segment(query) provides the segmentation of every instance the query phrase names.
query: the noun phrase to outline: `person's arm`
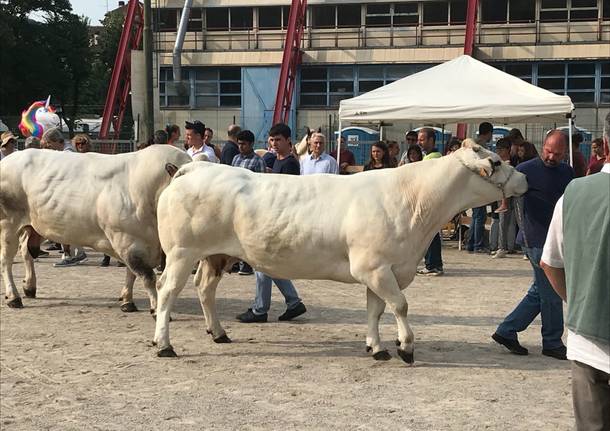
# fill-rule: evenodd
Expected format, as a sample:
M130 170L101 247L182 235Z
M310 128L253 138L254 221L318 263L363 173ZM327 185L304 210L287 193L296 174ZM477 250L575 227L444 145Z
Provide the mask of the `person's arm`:
M547 265L544 261L540 261L540 265L553 288L561 298L565 301L567 301L566 288L565 272L564 268L557 268Z

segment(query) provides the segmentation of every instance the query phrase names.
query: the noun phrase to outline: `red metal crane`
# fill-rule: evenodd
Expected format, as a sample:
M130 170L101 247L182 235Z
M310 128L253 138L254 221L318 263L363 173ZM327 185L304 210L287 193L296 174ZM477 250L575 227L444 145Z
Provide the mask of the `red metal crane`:
M107 95L104 107L102 123L100 131L100 139L108 139L111 124L113 128L113 132L112 139L118 139L130 92L131 82L131 50L139 48L142 39L143 25L143 10L141 5L138 0L130 0L128 5L123 28L114 65Z
M273 121L273 125L282 122L286 123L288 122L293 93L295 84L297 69L301 62L302 54L300 47L305 24L307 0L292 0L292 4L290 8L289 18L282 61L274 110Z
M477 4L477 0L468 0L466 22L466 28L464 48L464 54L472 56L474 51L476 30ZM467 125L463 123L459 123L457 126L456 134L460 139L464 139L466 137Z

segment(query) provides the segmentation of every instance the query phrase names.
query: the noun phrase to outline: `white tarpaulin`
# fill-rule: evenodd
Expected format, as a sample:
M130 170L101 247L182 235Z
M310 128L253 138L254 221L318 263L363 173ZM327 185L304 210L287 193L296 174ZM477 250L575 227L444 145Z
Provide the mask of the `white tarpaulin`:
M493 121L497 123L542 122L567 122L566 115L571 113L574 108L570 98L566 96L561 96L535 86L466 55L463 55L455 59L409 76L354 98L341 100L339 110L340 121L378 121L407 120L443 124L470 122Z

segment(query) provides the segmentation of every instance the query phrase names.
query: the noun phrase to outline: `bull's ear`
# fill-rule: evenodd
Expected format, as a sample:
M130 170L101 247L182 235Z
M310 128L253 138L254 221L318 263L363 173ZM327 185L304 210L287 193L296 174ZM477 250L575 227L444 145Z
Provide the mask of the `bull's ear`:
M476 152L478 152L481 148L475 141L469 138L466 138L462 143L462 148L469 148Z
M489 157L486 158L477 160L475 163L475 165L480 175L484 177L490 177L493 173L494 169L493 160Z
M171 163L166 163L165 168L166 172L171 176L169 177L173 177L178 170L179 168L175 165Z

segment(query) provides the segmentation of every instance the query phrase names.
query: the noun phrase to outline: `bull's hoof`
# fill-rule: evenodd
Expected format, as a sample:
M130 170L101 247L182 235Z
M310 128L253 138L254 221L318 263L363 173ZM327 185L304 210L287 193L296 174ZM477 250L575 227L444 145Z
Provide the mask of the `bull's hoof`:
M23 288L24 295L28 298L36 298L36 288L30 289Z
M128 313L135 312L139 311L133 302L128 302L123 304L120 307L121 311Z
M9 308L23 308L23 303L21 298L19 297L17 297L11 300L6 303Z
M397 349L397 352L399 356L402 360L408 364L413 364L414 362L414 354L413 352L409 353L406 351L401 349Z
M401 345L400 340L396 339L395 341L395 345L398 347Z
M383 350L373 354L373 358L378 361L387 361L391 359L391 356L387 350Z
M368 353L372 351L372 347L367 345L366 346L366 352Z
M153 340L152 342L151 340L151 345L153 346L157 346L157 342Z
M159 357L163 357L170 358L177 357L177 355L174 350L172 346L171 345L166 348L162 349L157 352L157 356Z
M214 342L220 344L230 343L233 341L225 334L221 336L213 339Z

